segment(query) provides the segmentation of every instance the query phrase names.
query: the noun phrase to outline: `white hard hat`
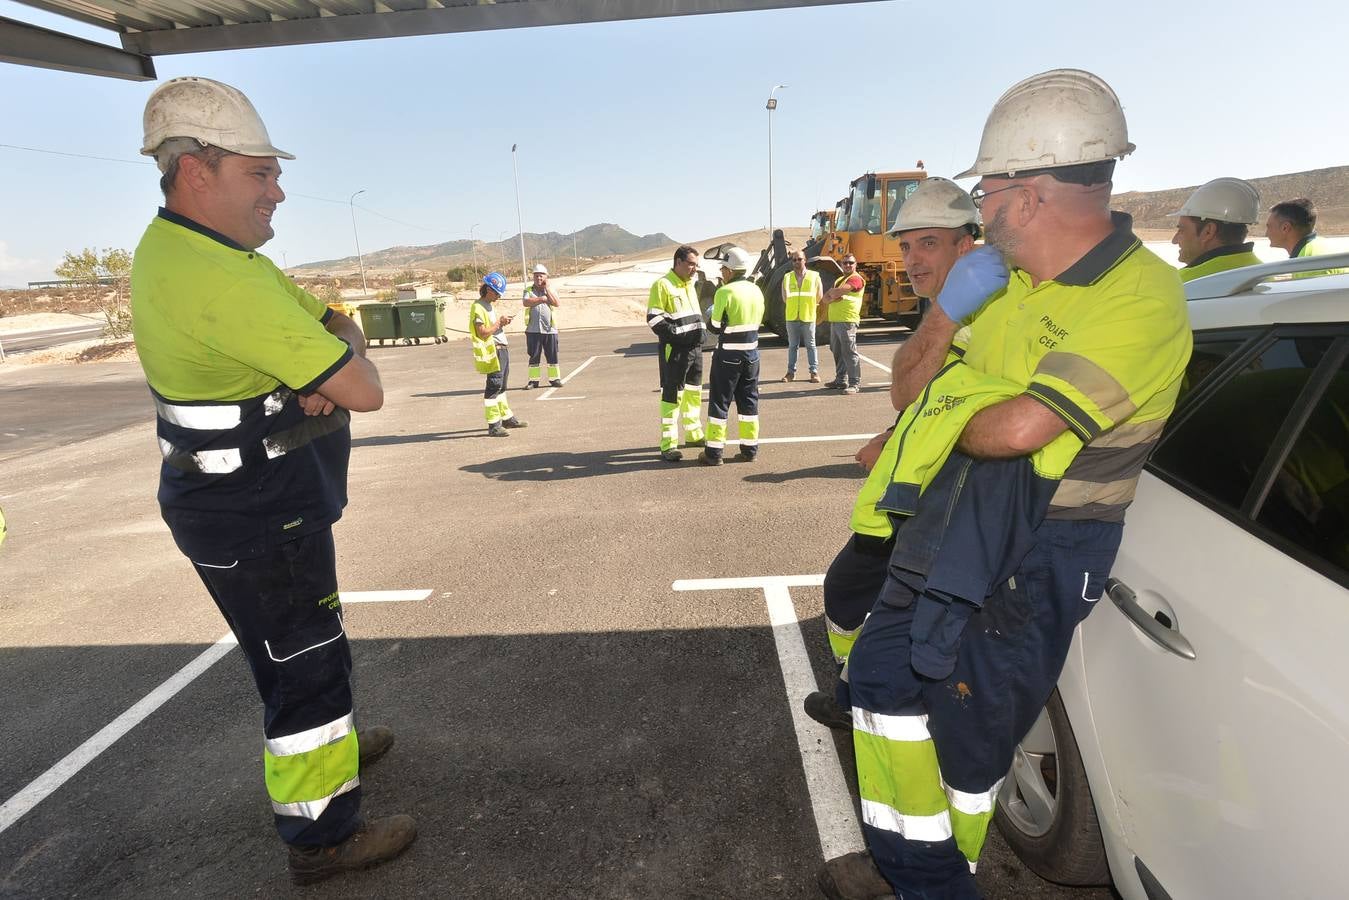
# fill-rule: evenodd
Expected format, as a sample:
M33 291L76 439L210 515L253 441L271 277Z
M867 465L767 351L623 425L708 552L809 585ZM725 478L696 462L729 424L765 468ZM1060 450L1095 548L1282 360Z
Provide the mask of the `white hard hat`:
M542 274L547 275L549 274L547 268L542 264L536 264L531 272L534 274Z
M226 84L200 77L178 77L165 82L150 95L143 114L144 137L141 154L152 155L164 140L176 137L191 138L236 154L255 157L275 157L295 159L293 155L273 146L265 127L254 107L243 93Z
M748 271L754 264L753 259L748 252L737 246L732 246L724 250L724 259L719 261L720 265L732 271Z
M902 204L889 234L894 235L904 231L929 228L957 228L967 225L978 225L981 219L969 193L949 179L938 177L929 177L919 182L916 188Z
M1126 122L1118 97L1105 81L1086 70L1056 69L1024 79L1003 94L987 118L975 164L955 177L998 175L1014 176L1017 172L1101 162L1126 156L1136 148L1128 139Z
M1186 216L1240 224L1256 224L1260 214L1260 201L1258 191L1248 182L1234 177L1220 177L1207 182L1193 192L1179 211L1167 214L1172 217Z

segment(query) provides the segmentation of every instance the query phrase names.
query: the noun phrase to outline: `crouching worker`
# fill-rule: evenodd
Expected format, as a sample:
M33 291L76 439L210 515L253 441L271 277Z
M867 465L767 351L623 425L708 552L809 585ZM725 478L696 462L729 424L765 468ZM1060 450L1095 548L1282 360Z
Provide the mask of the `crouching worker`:
M484 394L484 405L489 437L508 437L507 429L526 427L527 423L519 420L510 409L506 395L509 375L509 356L505 328L513 320L513 316L496 314L493 304L505 294L507 280L499 272L491 272L482 279L479 298L470 309L469 328L476 371L487 376Z

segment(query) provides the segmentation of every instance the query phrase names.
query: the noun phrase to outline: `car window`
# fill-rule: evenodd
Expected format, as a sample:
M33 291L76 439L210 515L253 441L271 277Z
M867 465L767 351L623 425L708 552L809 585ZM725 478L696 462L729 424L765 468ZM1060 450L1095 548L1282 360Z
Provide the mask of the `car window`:
M1234 510L1239 509L1256 473L1267 454L1286 412L1291 409L1310 377L1311 370L1328 348L1331 337L1311 338L1282 338L1274 341L1193 410L1173 430L1169 428L1151 459L1154 466L1168 473L1193 490ZM1197 366L1192 357L1191 371Z
M1249 336L1214 338L1205 339L1196 334L1192 355L1183 378L1177 403L1180 404L1198 384L1236 351L1248 342Z
M1340 366L1280 465L1267 495L1259 510L1257 521L1275 533L1341 569L1349 571L1349 410L1349 362Z
M1240 522L1253 520L1268 534L1283 540L1287 551L1341 579L1349 572L1349 371L1335 334L1283 335L1269 340L1234 371L1218 372L1221 383L1195 395L1194 402L1169 424L1148 467L1179 488ZM1198 340L1186 379L1191 390L1245 342L1204 344ZM1316 372L1329 353L1336 371ZM1318 397L1309 410L1305 400Z

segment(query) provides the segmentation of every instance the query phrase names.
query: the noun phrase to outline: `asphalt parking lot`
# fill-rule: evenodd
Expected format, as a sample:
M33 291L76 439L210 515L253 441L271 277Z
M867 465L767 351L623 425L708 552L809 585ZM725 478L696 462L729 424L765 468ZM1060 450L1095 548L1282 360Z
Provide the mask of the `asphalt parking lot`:
M486 438L478 376L466 343L371 349L387 389L384 410L354 417L349 509L336 531L346 622L355 660L358 722L390 724L399 735L392 753L362 775L368 812L416 815L421 837L402 860L301 892L311 896L651 898L811 898L822 858L859 847L850 744L800 714L801 695L833 677L823 629L820 577L847 535L847 519L861 476L851 454L893 418L886 387L894 334L864 337L863 393L852 397L803 383L784 384L785 345L764 342L760 458L713 469L659 460L656 345L641 327L563 332L561 389L510 392L511 406L530 426L504 439ZM0 570L0 897L282 896L292 894L265 798L260 769L260 702L223 622L162 524L154 498L158 464L152 409L135 361L0 371L0 500L11 523ZM1023 869L993 834L978 879L989 900L1030 897L1105 900L1111 891L1050 886ZM524 383L524 351L512 335L515 386ZM830 378L833 359L822 347L821 374Z

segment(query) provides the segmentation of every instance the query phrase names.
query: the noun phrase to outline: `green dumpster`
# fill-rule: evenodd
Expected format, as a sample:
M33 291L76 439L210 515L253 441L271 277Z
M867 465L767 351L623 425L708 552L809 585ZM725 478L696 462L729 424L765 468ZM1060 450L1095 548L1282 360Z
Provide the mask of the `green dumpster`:
M367 342L377 340L382 346L385 339L394 340L400 338L398 312L394 304L382 302L363 303L358 307L362 328Z
M427 338L436 343L446 342L444 315L445 305L444 300L430 299L402 301L396 303L400 334L404 342L420 343L420 339Z

